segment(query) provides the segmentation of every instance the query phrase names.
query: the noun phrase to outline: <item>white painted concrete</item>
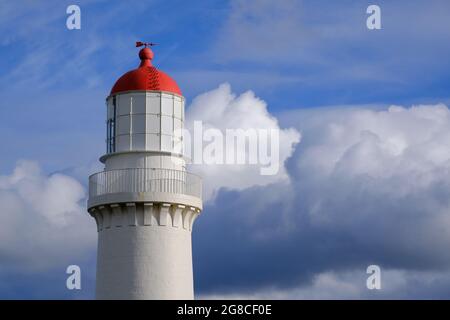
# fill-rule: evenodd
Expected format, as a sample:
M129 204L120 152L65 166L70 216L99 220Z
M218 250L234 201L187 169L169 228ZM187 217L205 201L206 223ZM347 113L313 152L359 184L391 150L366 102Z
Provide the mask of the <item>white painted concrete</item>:
M99 229L97 281L96 293L97 299L193 299L193 281L191 239L191 230L193 221L198 214L197 209L168 204L139 204L130 203L123 205L104 206L100 210L101 221L97 221Z

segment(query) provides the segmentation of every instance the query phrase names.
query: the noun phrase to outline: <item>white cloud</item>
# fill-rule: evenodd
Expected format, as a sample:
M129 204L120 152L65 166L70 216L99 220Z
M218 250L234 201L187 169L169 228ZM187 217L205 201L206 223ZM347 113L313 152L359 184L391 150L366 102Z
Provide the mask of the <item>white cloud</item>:
M299 185L303 188L329 185L321 193L317 193L310 201L314 208L312 218L332 217L337 208L330 203L326 206L324 200L338 200L357 186L362 189L348 201L362 195L366 206L373 206L371 214L375 214L380 204L370 202L374 196L385 197L386 201L400 202L410 196L410 201L420 201L423 218L429 219L433 217L442 221L442 227L450 227L447 221L448 202L436 199L438 186L449 185L450 155L450 111L444 104L429 106L414 106L408 109L394 105L387 110L376 111L364 109L317 112L310 120L310 127L305 129L305 139L312 139L311 143L298 155L295 166L304 179ZM351 219L358 213L352 212L341 212ZM318 117L322 117L322 122L317 122ZM379 212L380 217L387 213ZM343 207L348 204L339 202ZM338 223L335 217L332 222ZM392 215L399 214L392 211ZM339 221L345 218L340 216Z
M303 213L314 227L344 234L355 241L355 245L376 252L380 259L387 259L390 263L408 268L423 266L450 265L450 256L445 249L450 243L450 111L444 104L414 106L410 108L392 106L386 110L353 109L349 110L317 110L312 116L301 119L299 125L304 131L305 143L295 156L291 172L297 182L295 190L303 204Z
M276 175L261 175L260 165L245 165L213 164L196 165L192 168L204 178L204 193L205 199L210 199L219 188L226 188L240 190L258 185L264 185L281 181L288 181L288 176L284 167L284 163L291 155L295 146L300 140L300 133L296 130L291 128L287 129L280 128L277 119L268 112L266 103L257 97L252 91L248 91L238 96L232 93L230 85L226 83L215 89L197 96L188 109L187 118L187 127L192 131L193 121L202 121L204 129L211 128L218 129L225 135L227 129L271 129L279 131L279 151L278 156L279 170ZM275 154L273 149L270 153Z
M74 263L95 246L95 225L82 203L85 198L85 191L81 184L71 177L62 174L44 175L41 171L37 163L29 161L19 161L13 173L9 175L0 176L0 202L2 206L2 213L0 217L0 258L2 262L1 271L11 271L40 272L69 262Z
M398 290L379 292L382 297L411 297L411 292L402 290L407 287L419 298L431 297L439 291L441 296L448 296L450 264L450 151L450 110L443 104L433 105L420 105L407 108L396 106L382 109L356 108L319 108L312 110L296 110L277 116L283 126L292 126L302 131L302 141L285 165L291 184L274 184L243 190L237 194L222 192L217 195L215 203L206 207L202 222L207 243L201 234L197 243L198 260L197 268L206 275L199 282L203 294L228 293L243 295L249 292L259 292L267 297L342 297L340 290L348 297L360 297L365 290L348 284L345 276L329 277L332 274L363 270L370 264L378 264L385 270L396 270L404 273L423 290L415 291L414 287L399 285ZM447 292L439 283L435 278L446 279ZM212 269L221 271L220 277L207 272ZM389 282L404 281L397 277ZM234 262L223 266L223 260ZM212 245L217 255L210 252Z

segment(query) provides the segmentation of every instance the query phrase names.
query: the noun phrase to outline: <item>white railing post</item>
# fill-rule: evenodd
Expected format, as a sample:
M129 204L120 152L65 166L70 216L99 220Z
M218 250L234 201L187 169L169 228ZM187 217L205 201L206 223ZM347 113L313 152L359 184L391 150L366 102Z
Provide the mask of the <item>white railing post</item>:
M128 169L121 169L104 171L94 174L89 177L89 196L94 197L112 193L129 192L164 192L180 194L184 194L200 198L202 197L202 182L200 177L185 171L169 169L151 168L130 168Z

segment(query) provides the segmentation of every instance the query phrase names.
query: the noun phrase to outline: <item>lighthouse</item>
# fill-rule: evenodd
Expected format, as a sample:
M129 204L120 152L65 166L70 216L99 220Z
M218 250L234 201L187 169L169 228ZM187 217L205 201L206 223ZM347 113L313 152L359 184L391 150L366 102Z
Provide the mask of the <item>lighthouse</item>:
M89 188L88 211L96 221L98 236L97 271L96 276L96 299L194 299L191 233L194 222L202 210L202 181L199 177L187 171L185 159L175 146L181 144L183 137L180 133L183 127L185 100L176 82L168 75L153 66L154 54L150 48L152 44L138 42L135 46L144 46L139 53L139 67L121 76L116 82L106 100L106 153L99 159L104 165L104 171L89 176Z

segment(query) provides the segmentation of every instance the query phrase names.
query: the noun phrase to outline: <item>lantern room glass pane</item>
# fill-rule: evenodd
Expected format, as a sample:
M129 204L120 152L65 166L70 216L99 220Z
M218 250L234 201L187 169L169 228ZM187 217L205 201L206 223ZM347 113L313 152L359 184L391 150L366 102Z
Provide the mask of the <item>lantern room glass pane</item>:
M172 135L173 133L173 117L163 116L161 118L161 133L163 134Z
M148 114L146 116L146 132L149 133L160 133L160 118L158 115Z
M161 98L158 96L160 95L152 95L146 97L146 112L152 114L160 114L160 108Z
M120 135L125 134L129 134L130 132L130 116L128 115L126 116L121 116L117 117L117 133Z
M185 114L184 101L182 101L181 114L182 112L181 117L181 119L184 120L185 116Z
M182 128L182 121L180 119L176 118L174 118L174 131L179 130L183 129Z
M146 140L147 150L160 150L160 136L156 134L147 134L146 136Z
M162 100L162 110L161 110L163 115L172 116L173 114L173 98L171 97L163 97Z
M141 114L137 115L132 115L132 122L131 124L133 133L146 133L146 115L144 114Z
M117 110L117 115L126 115L130 114L131 96L132 95L126 94L122 95L118 95L117 97L117 101L118 103L116 104Z
M146 96L142 94L143 95L139 95L135 94L133 97L132 102L132 114L142 114L146 113Z
M172 138L173 140L172 136L168 135L162 135L161 138L161 150L164 151L172 152L172 145L173 143Z
M174 104L174 116L179 119L183 118L182 117L182 109L181 111L182 104L180 100L181 99L175 99Z
M118 135L116 138L116 151L126 151L130 150L130 135Z
M132 137L132 149L135 150L144 150L145 148L145 134L133 134Z
M107 110L106 135L107 153L110 153L115 152L116 144L115 145L116 139L116 97L112 97L114 98L109 98L107 102Z

